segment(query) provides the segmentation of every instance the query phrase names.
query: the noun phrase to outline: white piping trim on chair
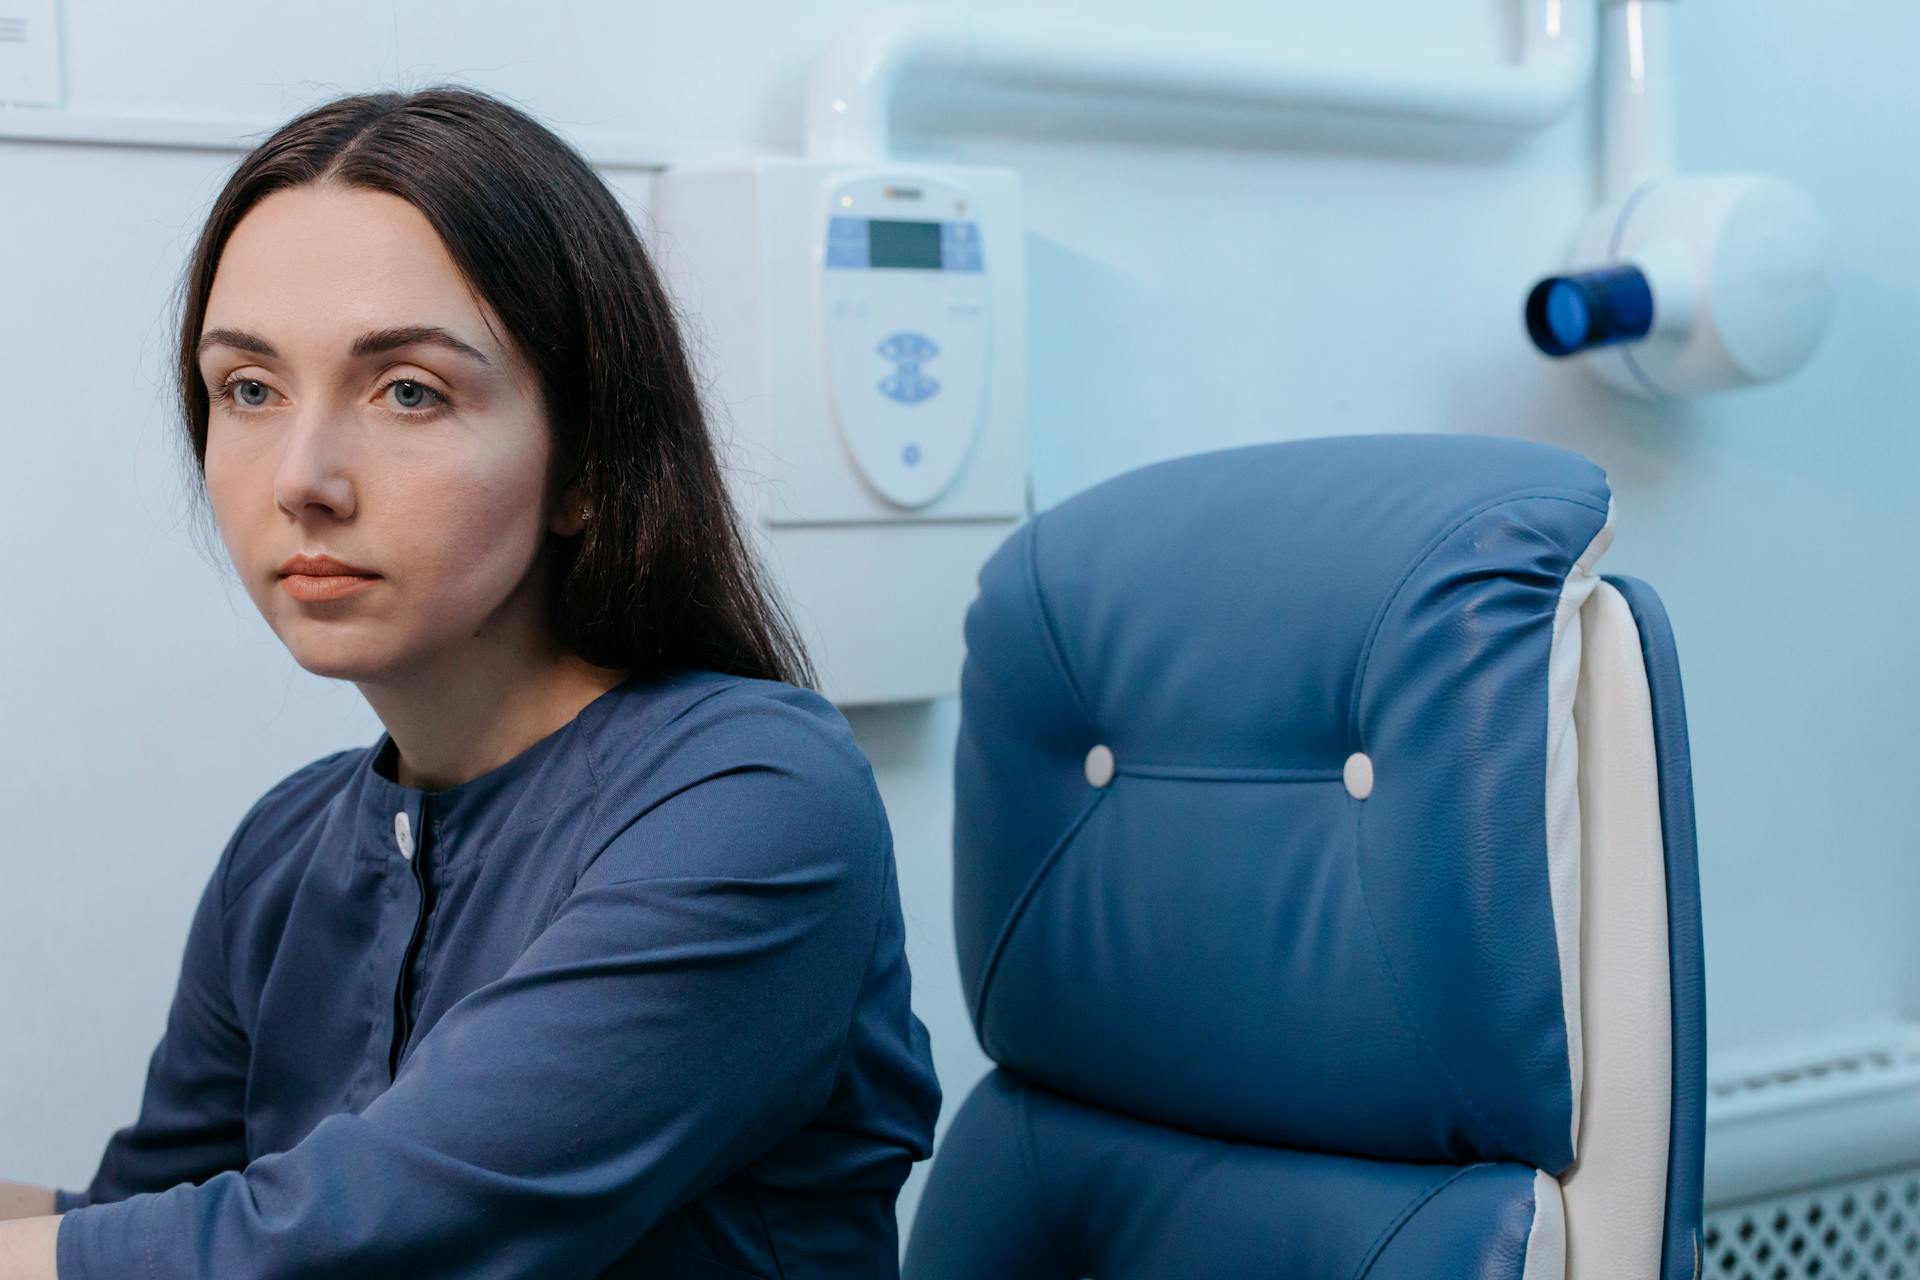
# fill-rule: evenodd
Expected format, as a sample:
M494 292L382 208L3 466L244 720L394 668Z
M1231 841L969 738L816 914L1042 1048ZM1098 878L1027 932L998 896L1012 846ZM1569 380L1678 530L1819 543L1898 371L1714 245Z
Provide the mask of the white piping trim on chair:
M1582 662L1581 609L1599 581L1592 567L1612 542L1614 507L1610 497L1605 522L1568 572L1556 607L1549 655L1546 754L1545 830L1550 893L1559 960L1571 1088L1570 1149L1578 1157L1584 1063L1580 1009L1581 825L1579 802L1579 755L1573 713Z
M1566 1225L1560 1187L1557 1181L1543 1172L1536 1171L1534 1184L1535 1214L1528 1236L1522 1280L1566 1280Z
M1582 868L1583 1039L1589 1069L1583 1102L1584 1125L1577 1162L1561 1175L1569 1280L1634 1280L1659 1275L1667 1202L1672 1094L1672 1008L1664 842L1660 810L1659 762L1641 636L1626 600L1614 586L1601 582L1582 611L1585 652L1575 710L1580 742L1581 813L1585 859Z

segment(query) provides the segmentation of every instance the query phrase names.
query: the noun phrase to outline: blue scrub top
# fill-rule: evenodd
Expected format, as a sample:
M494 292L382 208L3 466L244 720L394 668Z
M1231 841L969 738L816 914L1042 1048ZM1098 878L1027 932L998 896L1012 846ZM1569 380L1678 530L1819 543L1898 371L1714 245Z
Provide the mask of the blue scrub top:
M177 989L134 1124L115 1133L86 1191L56 1191L60 1280L185 1280L189 1277L762 1277L898 1277L895 1199L912 1163L929 1155L940 1098L924 1026L912 1012L891 833L872 772L842 715L821 695L784 683L695 670L620 684L510 761L464 784L432 793L393 782L392 738L318 759L276 784L248 811L220 856L191 924Z

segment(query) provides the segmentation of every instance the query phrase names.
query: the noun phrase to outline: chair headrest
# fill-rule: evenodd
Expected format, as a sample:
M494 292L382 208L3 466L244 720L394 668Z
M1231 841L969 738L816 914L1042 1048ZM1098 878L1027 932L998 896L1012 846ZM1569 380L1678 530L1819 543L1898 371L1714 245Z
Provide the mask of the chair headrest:
M1578 1072L1575 979L1562 980L1579 917L1550 882L1549 829L1570 799L1549 776L1550 721L1549 678L1570 580L1583 577L1609 536L1610 493L1602 470L1572 452L1512 439L1437 434L1316 439L1229 449L1146 466L1103 483L1026 522L988 561L966 619L955 821L957 946L975 1028L988 1055L1040 1085L1129 1114L1215 1135L1402 1159L1520 1159L1553 1173L1571 1161Z

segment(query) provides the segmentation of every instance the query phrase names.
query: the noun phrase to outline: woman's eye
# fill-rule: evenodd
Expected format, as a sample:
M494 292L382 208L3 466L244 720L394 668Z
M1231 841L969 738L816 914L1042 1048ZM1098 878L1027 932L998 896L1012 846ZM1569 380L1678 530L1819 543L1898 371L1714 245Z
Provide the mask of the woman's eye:
M212 404L228 403L232 407L247 411L257 410L264 406L271 390L265 383L255 379L231 378L209 389L209 398Z
M447 402L447 397L423 383L409 379L397 379L384 385L382 392L393 392L393 403L407 412L407 416L424 416L422 411L431 412Z
M264 404L268 389L264 383L250 379L237 379L227 383L221 389L223 393L231 395L237 403L249 408L257 408ZM261 398L257 400L253 397L257 394Z
M395 379L380 387L381 393L402 417L430 417L451 402L447 396L415 379ZM272 391L265 383L255 379L236 378L227 381L210 391L213 402L229 401L238 408L252 410L264 408Z

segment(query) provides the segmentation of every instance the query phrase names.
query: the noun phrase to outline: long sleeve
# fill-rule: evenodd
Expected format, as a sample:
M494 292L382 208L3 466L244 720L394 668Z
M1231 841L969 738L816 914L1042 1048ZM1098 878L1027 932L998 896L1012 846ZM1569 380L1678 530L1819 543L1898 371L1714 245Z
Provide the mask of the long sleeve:
M223 937L225 875L234 851L259 807L255 806L236 828L203 891L190 924L177 983L162 1037L150 1057L138 1118L112 1135L91 1183L82 1190L55 1189L55 1212L120 1200L137 1193L162 1190L181 1183L202 1182L220 1172L243 1167L247 1159L244 1109L249 1046L232 1003Z
M389 1088L358 1112L328 1115L297 1145L205 1182L75 1211L58 1240L61 1280L177 1280L218 1275L261 1280L354 1274L359 1280L595 1276L661 1218L802 1126L827 1104L879 922L891 842L877 792L858 752L799 715L751 717L720 735L731 752L688 750L711 764L625 822L592 859L550 920L502 976L464 995L416 1044ZM529 845L490 856L542 857L550 852Z

